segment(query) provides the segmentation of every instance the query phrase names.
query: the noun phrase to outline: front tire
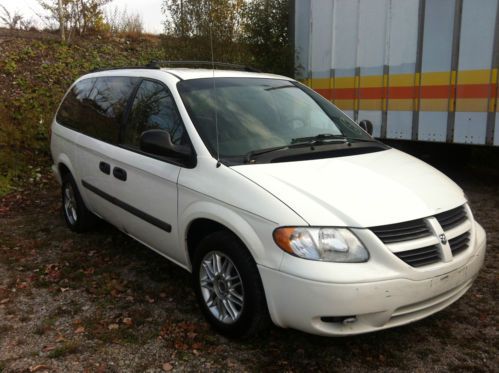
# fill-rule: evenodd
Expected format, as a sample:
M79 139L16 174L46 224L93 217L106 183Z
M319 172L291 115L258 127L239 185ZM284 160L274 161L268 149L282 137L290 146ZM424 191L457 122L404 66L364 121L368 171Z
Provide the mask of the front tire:
M89 211L85 205L74 180L70 173L63 176L61 189L62 197L62 212L67 225L72 231L80 233L87 231L95 225L96 217Z
M220 231L211 234L203 239L197 247L193 257L193 277L194 287L199 305L206 319L219 333L229 337L248 337L256 335L267 329L270 322L265 296L259 273L253 258L241 241L231 233L227 231Z

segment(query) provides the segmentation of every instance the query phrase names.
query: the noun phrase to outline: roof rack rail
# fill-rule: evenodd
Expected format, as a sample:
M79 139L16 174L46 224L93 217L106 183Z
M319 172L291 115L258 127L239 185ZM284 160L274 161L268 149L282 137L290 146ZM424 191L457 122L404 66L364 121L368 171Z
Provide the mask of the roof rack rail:
M152 67L150 63L149 64L142 66L129 66L115 67L111 67L95 68L90 71L90 73L100 72L107 71L117 70L128 69L159 69L159 67L153 66Z
M251 72L262 72L255 68L248 66L237 64L221 62L203 61L187 60L189 61L180 61L158 60L153 60L146 66L149 68L174 67L179 67L184 66L188 67L197 66L202 66L220 68L224 68L232 70L237 70Z

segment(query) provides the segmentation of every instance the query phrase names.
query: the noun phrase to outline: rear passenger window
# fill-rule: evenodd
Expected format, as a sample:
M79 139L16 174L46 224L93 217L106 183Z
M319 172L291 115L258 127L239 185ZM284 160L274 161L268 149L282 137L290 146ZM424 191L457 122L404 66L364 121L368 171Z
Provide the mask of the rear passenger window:
M140 78L120 77L105 77L101 78L86 79L77 83L68 94L61 106L56 118L59 123L76 130L86 135L111 143L117 143L118 135L125 111L127 103Z
M168 90L161 84L146 80L144 80L137 91L127 125L124 132L123 143L132 147L139 148L140 142L140 137L143 132L152 129L160 129L168 131L171 137L172 143L176 145L183 145L187 144L187 136L179 114L176 108L173 98Z
M85 126L85 106L88 105L88 97L94 85L96 79L86 79L80 81L74 85L70 92L66 96L57 114L56 119L58 123L81 132L83 127Z

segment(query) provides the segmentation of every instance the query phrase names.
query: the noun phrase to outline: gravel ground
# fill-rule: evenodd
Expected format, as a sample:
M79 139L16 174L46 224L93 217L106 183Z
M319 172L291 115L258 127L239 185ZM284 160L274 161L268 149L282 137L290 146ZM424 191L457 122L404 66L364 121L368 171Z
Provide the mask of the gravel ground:
M349 338L324 338L274 327L265 336L249 341L232 341L215 334L203 320L197 308L187 273L104 223L91 233L78 236L67 229L60 213L59 188L48 174L22 191L0 199L0 372L77 372L248 371L404 371L408 370L423 371L496 371L499 366L497 331L498 317L496 309L498 269L499 213L499 179L472 168L444 170L468 193L477 220L483 224L488 234L488 251L485 265L473 287L457 302L442 312L419 322L385 331Z

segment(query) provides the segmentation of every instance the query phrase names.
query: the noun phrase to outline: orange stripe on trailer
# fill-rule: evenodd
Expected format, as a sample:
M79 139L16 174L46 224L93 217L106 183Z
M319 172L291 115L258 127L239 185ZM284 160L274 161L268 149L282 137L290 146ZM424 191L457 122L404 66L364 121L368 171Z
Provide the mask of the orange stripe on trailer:
M329 100L332 100L333 96L333 90L331 89L319 88L321 89L314 89L316 92L320 94L325 98Z
M367 88L360 88L359 91L359 98L362 99L382 99L384 96L384 87L371 87Z
M466 99L475 98L488 98L490 92L496 90L496 84L465 84L457 86L457 98Z
M356 89L354 88L334 88L332 94L335 99L342 100L348 100L348 99L352 100L356 98Z
M490 99L489 100L489 104L488 111L491 112L498 110L497 104L498 102L497 97L498 99L498 85L499 87L498 80L498 70L496 69L492 69L490 76L491 76L490 81L491 85L495 84L496 88L496 89L492 90Z
M361 108L368 110L375 110L381 101L381 110L407 110L438 111L494 111L499 110L498 84L498 73L496 68L491 70L479 70L436 72L429 72L410 74L401 74L373 76L358 76L310 79L305 82L328 100L341 103L341 107L349 110ZM483 100L488 101L484 110ZM393 105L389 103L393 100ZM408 102L412 100L412 105Z
M447 98L447 99L451 97L451 86L447 85L443 86L421 86L420 93L420 98L423 99L438 99Z
M388 97L391 99L413 99L417 97L417 91L416 87L412 86L408 86L404 87L400 86L401 87L389 87L388 90Z

